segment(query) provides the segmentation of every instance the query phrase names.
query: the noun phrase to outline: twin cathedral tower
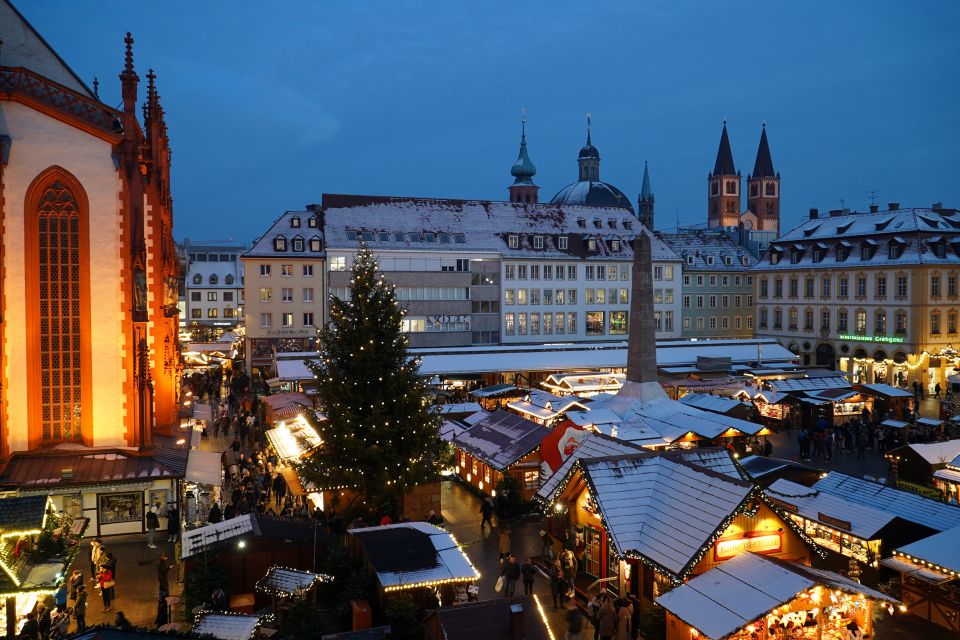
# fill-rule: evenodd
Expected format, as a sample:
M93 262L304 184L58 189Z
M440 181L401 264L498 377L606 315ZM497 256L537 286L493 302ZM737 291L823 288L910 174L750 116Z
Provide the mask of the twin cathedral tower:
M747 209L741 210L741 174L735 167L725 119L714 168L707 176L707 228L743 226L748 229L779 232L780 216L780 175L774 169L764 123L753 170L747 177ZM645 161L641 190L635 208L630 199L619 188L600 180L600 151L592 144L591 119L588 113L586 144L580 149L578 157L579 173L578 180L564 187L549 202L553 204L564 204L624 208L635 214L648 229L654 229L654 211L655 199L651 188L649 170ZM536 171L527 149L524 117L522 123L519 155L511 170L515 182L508 188L510 201L520 203L537 203L539 188L533 181Z

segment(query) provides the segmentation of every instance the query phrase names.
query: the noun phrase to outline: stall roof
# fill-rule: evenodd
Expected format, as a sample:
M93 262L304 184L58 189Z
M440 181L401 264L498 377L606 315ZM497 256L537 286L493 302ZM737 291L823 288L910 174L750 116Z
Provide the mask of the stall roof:
M221 454L214 451L191 450L188 456L185 476L185 480L199 484L208 485L219 487L222 482L222 473Z
M671 457L671 452L658 453L640 453L578 460L572 472L581 471L595 500L607 531L619 555L637 554L657 564L673 575L681 578L689 572L698 553L711 542L711 538L741 506L752 493L752 484Z
M913 394L909 391L886 384L878 383L872 384L858 384L854 386L855 389L860 390L876 395L892 398L912 398Z
M268 514L253 513L235 517L231 519L185 531L182 535L181 559L192 557L223 542L227 542L241 536L248 534L257 538L287 542L307 543L316 540L326 543L330 536L322 530L318 531L312 518L297 517Z
M772 380L767 382L770 386L772 390L783 393L801 391L812 391L835 388L851 388L851 383L846 378L841 376L833 377L823 376L819 377L795 378L779 380Z
M786 393L763 389L759 391L754 395L754 399L760 398L768 404L778 404L788 397Z
M854 594L864 594L873 599L892 604L900 604L896 600L839 574L759 555L752 552L744 552L658 597L656 602L684 622L698 630L702 636L715 640L726 638L778 607L791 601L801 593L817 585Z
M960 573L960 527L954 527L907 545L896 550L898 554L904 555L924 561L953 572Z
M475 640L479 638L493 640L507 639L515 637L516 627L513 621L515 615L522 615L523 619L522 627L524 640L546 640L555 638L545 625L545 619L540 617L532 600L517 598L496 598L475 602L461 603L451 607L442 607L427 614L427 622L434 616L439 620L442 640Z
M908 492L837 472L831 472L813 485L813 489L842 497L849 501L892 513L905 520L925 526L935 531L941 531L960 526L960 507L939 502Z
M298 359L286 359L282 360L278 359L275 364L277 372L277 378L285 382L295 382L314 379L314 374L308 367L306 360Z
M905 428L911 425L907 422L901 421L893 419L887 419L881 422L881 426L899 429Z
M928 426L935 427L941 426L944 422L942 420L929 418L925 417L920 417L915 420L916 423L921 424Z
M540 384L547 388L563 389L572 393L606 391L622 387L626 375L622 373L607 373L596 371L583 371L579 372L561 373L551 374Z
M492 398L497 396L510 394L513 392L521 392L523 391L514 385L506 384L497 384L474 390L469 392L469 395L478 398Z
M692 406L708 411L716 413L725 414L735 409L743 407L744 403L729 397L717 396L711 394L691 393L680 398L680 402Z
M893 449L887 453L894 454L899 451L905 449L909 449L913 451L931 465L941 465L949 463L960 455L960 439L954 439L949 441L930 443L916 443Z
M593 458L633 453L643 451L640 446L595 432L590 432L580 444L564 461L554 474L549 477L540 488L536 495L536 499L549 503L555 499L556 493L576 462L583 458Z
M498 410L485 419L468 428L452 439L451 444L501 472L536 449L545 435L549 432L548 428L505 410Z
M277 566L272 566L261 579L256 582L255 590L260 592L277 593L287 596L292 596L311 588L315 583L332 581L330 576L323 574Z
M898 517L896 515L859 504L850 502L841 497L813 490L803 485L780 478L763 491L778 502L785 503L795 508L797 513L808 520L818 521L827 526L839 530L836 523L821 520L820 514L850 523L849 533L863 540L873 540L882 529Z
M954 579L955 577L918 564L915 564L909 560L898 556L893 556L879 560L880 564L901 573L910 575L914 577L930 583L939 584L947 582Z
M376 573L381 586L386 590L399 590L441 580L466 582L478 579L480 575L460 548L453 535L438 527L424 522L409 522L376 527L353 529L348 533L360 541L368 560Z
M298 392L291 392L265 396L262 401L271 409L274 419L287 419L295 416L303 411L304 407L308 408L312 406L312 401L306 394Z
M588 411L572 411L567 413L567 417L579 426L614 424L620 422L620 417L610 409L593 409Z
M6 533L41 529L45 518L47 506L49 499L47 495L33 495L29 496L18 496L0 499L0 533Z
M193 414L193 418L197 420L212 421L213 417L213 411L211 405L204 402L197 401L194 405Z
M807 396L814 399L831 403L843 401L860 394L860 392L852 390L840 388L832 388L806 392Z
M212 636L218 640L251 640L260 624L260 617L255 615L215 613L207 613L195 624L192 630L195 634Z
M441 415L458 414L473 414L483 410L480 404L476 402L467 402L463 403L453 403L434 405L434 410Z
M934 471L933 477L956 484L960 484L960 471L949 468L945 468Z
M531 389L523 398L509 403L508 407L524 415L531 415L544 420L549 420L572 409L587 410L587 408L578 397L573 395L557 396L542 390Z
M793 468L804 469L814 471L819 471L818 469L796 462L788 460L762 456L752 455L743 458L739 460L739 464L744 471L751 477L756 479L785 468Z
M457 420L447 419L442 421L439 430L439 435L441 439L447 442L451 441L469 427L467 425Z

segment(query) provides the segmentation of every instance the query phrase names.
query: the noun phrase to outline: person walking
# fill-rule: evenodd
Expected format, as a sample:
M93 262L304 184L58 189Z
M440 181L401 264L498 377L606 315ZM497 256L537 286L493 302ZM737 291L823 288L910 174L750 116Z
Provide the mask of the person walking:
M561 565L568 583L568 590L573 592L575 584L575 579L577 572L577 562L573 550L567 549L561 554Z
M180 526L179 517L179 511L176 505L171 505L168 509L167 516L168 542L176 542L179 536L179 530Z
M598 636L600 640L613 640L616 632L618 624L617 613L611 596L605 594L603 603L598 613L597 620Z
M567 625L566 640L580 640L582 631L584 624L584 616L575 602L571 600L566 603L567 610L566 619Z
M500 530L499 537L499 552L501 563L506 561L506 559L510 556L511 546L510 532L509 528L505 527Z
M559 609L563 603L562 599L566 588L566 583L561 565L559 559L555 561L550 573L550 579L551 593L554 609Z
M63 613L66 609L69 585L67 581L64 581L55 593L54 596L54 601L57 613Z
M489 497L485 497L482 502L480 508L480 512L482 516L480 527L482 532L484 525L489 525L492 531L493 527L492 522L493 504Z
M165 598L169 593L169 577L168 579L169 570L173 567L169 562L168 555L165 553L161 553L157 566L157 572L159 592L161 598Z
M157 609L157 613L155 619L155 627L158 629L169 623L169 609L165 597L161 596L158 600Z
M77 630L81 632L86 629L86 611L88 594L85 585L81 583L78 587L76 601L73 608L73 613L77 623Z
M107 612L111 610L115 583L114 584L113 573L108 566L103 566L98 576L98 583L101 590L101 594L104 606L103 611Z
M155 541L156 532L160 525L158 516L157 515L157 507L151 507L146 516L147 540L147 544L148 548L155 549L157 548Z
M540 535L542 547L542 555L549 561L553 561L553 543L552 536L545 530L540 530Z
M40 640L40 634L36 611L29 611L26 616L26 621L20 631L19 637L22 639L35 640Z
M524 589L524 595L529 596L533 595L533 589L534 581L537 570L535 565L531 557L528 557L521 567L522 578Z
M630 640L631 627L632 621L632 608L628 603L624 602L618 612L617 629L615 637L615 640Z
M37 620L39 633L41 640L49 640L51 625L51 613L49 607L48 607L40 603Z
M515 556L509 555L507 560L504 564L501 574L505 579L504 597L513 597L515 593L516 584L522 573L520 565L518 564Z

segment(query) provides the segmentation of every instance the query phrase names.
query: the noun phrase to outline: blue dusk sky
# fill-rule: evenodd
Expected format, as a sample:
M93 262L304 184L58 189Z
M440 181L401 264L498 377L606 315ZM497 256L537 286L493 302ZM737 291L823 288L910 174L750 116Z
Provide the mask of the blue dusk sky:
M593 141L602 155L601 177L636 200L645 160L649 162L656 202L657 229L706 222L706 175L713 166L723 118L727 117L735 162L744 177L752 170L762 122L766 120L775 168L782 173L784 229L796 225L811 207L866 209L873 189L878 201L925 207L936 201L960 208L960 37L960 3L953 0L845 2L828 1L775 2L499 0L464 2L248 1L122 3L93 0L17 0L17 6L88 85L98 75L104 101L117 106L124 32L134 32L136 66L143 82L148 66L156 70L173 147L173 187L177 238L253 240L281 211L320 201L323 192L505 200L518 147L521 108L527 108L529 147L544 201L577 177L576 155L585 138L585 113L593 113Z

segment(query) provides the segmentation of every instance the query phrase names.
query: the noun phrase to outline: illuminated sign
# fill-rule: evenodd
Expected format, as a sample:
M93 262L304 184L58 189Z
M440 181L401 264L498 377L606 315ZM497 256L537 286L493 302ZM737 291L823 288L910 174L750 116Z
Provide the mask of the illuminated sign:
M731 558L743 552L748 551L759 553L775 553L782 550L782 534L778 532L755 531L720 539L715 543L714 556L717 561Z
M768 496L769 501L786 510L795 513L799 513L799 509L796 505Z
M868 335L861 335L839 334L838 339L845 340L863 342L892 343L901 343L905 342L905 339L901 337L885 336L878 335L874 336Z
M827 515L821 512L818 512L818 520L824 524L839 529L846 531L852 531L852 523L849 521L836 518Z

